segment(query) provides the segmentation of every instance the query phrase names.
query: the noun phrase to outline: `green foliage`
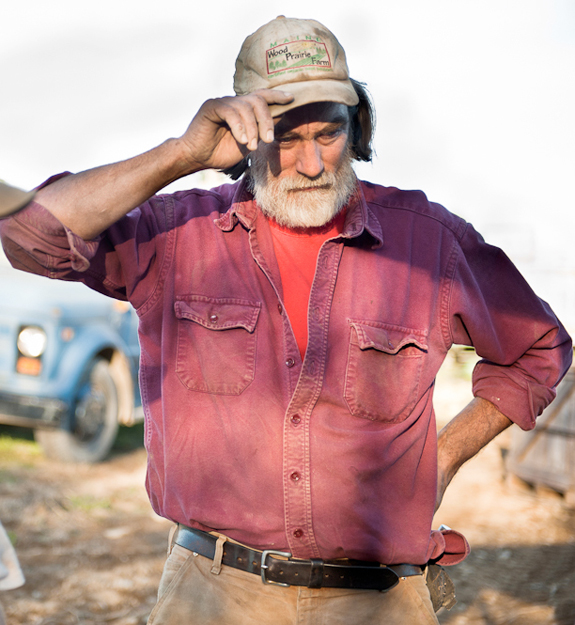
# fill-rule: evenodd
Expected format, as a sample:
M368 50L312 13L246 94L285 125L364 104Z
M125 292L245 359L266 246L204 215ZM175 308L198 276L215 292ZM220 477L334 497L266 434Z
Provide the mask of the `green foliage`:
M4 465L16 463L23 464L34 464L34 461L41 457L42 453L39 445L32 440L23 439L18 436L13 436L11 432L6 432L6 428L2 428L2 433L0 433L0 464Z
M69 509L76 509L84 511L92 511L98 509L109 509L113 506L109 499L101 499L87 495L75 495L68 497Z

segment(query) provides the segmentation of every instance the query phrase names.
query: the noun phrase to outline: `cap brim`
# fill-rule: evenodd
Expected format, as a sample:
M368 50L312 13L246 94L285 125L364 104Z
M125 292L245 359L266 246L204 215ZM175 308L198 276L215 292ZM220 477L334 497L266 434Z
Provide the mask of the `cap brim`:
M0 218L4 218L17 212L27 206L33 199L36 193L35 191L30 192L26 192L6 184L0 182Z
M275 90L281 90L293 94L294 100L287 104L283 105L273 104L269 106L272 117L277 117L290 110L304 105L316 102L335 102L343 104L347 106L354 106L358 104L359 100L358 96L352 84L349 80L307 80L307 81L287 83L274 87Z

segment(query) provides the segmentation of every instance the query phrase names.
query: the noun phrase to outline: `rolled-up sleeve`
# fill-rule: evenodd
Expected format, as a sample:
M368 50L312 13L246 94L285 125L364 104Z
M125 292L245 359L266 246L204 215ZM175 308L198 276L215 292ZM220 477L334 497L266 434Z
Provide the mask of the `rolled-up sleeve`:
M85 241L66 228L48 211L39 203L34 202L17 216L0 222L3 245L7 256L15 268L53 278L66 279L71 272L86 272L98 248L98 240Z
M450 301L450 317L453 343L472 345L481 358L473 371L473 394L494 403L501 412L523 429L533 429L537 417L555 397L556 387L570 366L572 359L572 345L570 337L547 303L539 299L516 268L500 249L485 243L481 236L469 224L454 255L454 270Z
M117 299L130 300L136 308L142 304L150 292L150 285L159 278L160 261L165 251L167 228L163 200L156 197L129 213L97 238L87 242L67 228L39 203L33 202L21 212L0 222L0 234L6 255L15 268L55 279L83 282L91 288ZM145 279L146 287L141 287Z

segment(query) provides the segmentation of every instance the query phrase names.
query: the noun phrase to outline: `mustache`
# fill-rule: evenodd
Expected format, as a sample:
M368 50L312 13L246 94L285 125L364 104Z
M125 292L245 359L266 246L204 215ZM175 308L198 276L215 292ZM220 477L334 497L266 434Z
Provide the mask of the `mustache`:
M293 192L309 190L331 190L336 182L334 174L325 172L317 178L313 180L302 176L292 179L293 178L282 180L277 182L278 187L278 191L289 192Z

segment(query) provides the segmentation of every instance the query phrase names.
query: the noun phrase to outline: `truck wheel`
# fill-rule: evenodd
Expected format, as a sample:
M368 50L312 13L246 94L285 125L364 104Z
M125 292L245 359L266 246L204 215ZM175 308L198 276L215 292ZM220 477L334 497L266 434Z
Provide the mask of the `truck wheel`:
M34 431L35 438L49 458L69 462L95 463L104 459L111 450L118 431L118 398L117 387L108 361L104 359L96 359L89 368L79 384L73 413L69 429L45 430L38 429Z

